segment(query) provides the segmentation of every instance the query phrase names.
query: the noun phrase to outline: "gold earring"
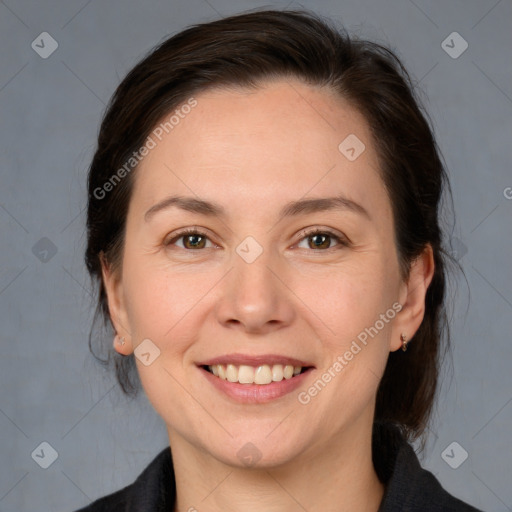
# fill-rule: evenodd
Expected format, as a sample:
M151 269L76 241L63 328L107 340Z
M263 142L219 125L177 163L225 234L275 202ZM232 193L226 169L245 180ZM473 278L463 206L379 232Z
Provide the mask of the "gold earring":
M402 347L401 347L404 352L407 350L407 344L408 344L406 335L402 333L400 336L400 338L402 342Z

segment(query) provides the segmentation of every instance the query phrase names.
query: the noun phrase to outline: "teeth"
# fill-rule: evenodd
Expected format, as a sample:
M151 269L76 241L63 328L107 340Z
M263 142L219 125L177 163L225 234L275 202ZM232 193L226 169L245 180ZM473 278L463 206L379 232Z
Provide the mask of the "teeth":
M256 367L245 365L236 366L232 364L226 365L214 365L208 366L209 371L214 375L224 380L235 383L265 385L274 382L278 382L284 379L290 379L294 376L299 375L303 368L299 366L275 364L271 366L266 364Z
M244 365L239 366L238 375L238 382L239 382L243 384L250 384L254 382L255 376L255 371L253 367ZM214 367L215 369L215 364Z
M284 379L283 366L281 365L273 365L272 370L272 380L278 382Z
M284 376L285 379L289 379L293 377L294 369L294 367L290 365L286 365L284 368L283 372Z
M230 382L238 382L238 370L236 366L231 364L228 364L226 368L226 379Z
M272 378L272 372L269 365L264 365L258 367L255 373L254 379L254 383L263 385L264 384L269 384L273 381Z

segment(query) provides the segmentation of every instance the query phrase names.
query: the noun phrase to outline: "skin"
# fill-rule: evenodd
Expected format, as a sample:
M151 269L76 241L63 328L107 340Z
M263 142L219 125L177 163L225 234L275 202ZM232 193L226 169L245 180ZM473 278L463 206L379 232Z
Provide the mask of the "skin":
M378 172L378 161L367 122L358 111L328 89L313 88L298 81L278 80L262 84L257 90L212 90L196 95L197 105L144 159L139 166L128 213L122 268L115 270L105 263L102 268L112 320L117 332L126 339L125 345L115 344L117 352L128 355L147 337L160 349L160 355L149 367L136 360L144 391L167 425L177 481L177 510L222 511L296 511L302 507L309 511L377 511L384 491L371 462L371 431L376 392L389 352L401 348L400 332L412 337L424 319L425 295L434 271L431 247L413 263L407 282L400 279L390 201ZM310 362L315 367L299 390L265 404L236 403L209 384L195 363L234 352L251 355L281 354ZM298 402L297 394L312 385L349 347L358 334L373 324L397 301L403 308L307 406ZM330 197L341 193L366 208L369 218L349 210L319 211L278 220L278 213L287 202L308 198ZM165 197L177 194L213 201L225 207L226 216L216 218L171 207L144 221L146 211ZM333 238L320 248L300 230L316 227L333 231L351 242L346 247ZM350 133L365 143L366 150L352 163L337 148ZM252 236L264 250L253 263L247 263L235 250L246 236ZM205 248L195 249L189 237L175 238L179 228L198 227L209 236ZM262 457L248 469L236 453L250 441Z

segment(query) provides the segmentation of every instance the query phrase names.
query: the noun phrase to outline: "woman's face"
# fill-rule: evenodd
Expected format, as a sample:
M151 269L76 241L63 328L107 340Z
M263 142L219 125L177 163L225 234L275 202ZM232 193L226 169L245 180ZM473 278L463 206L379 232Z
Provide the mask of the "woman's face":
M147 396L167 424L171 441L178 439L228 464L276 465L318 452L340 437L372 424L376 391L390 351L399 349L401 331L412 337L422 320L424 283L423 274L414 288L400 280L390 200L379 175L377 156L366 120L352 107L329 91L311 88L298 81L275 81L255 90L214 90L194 96L198 104L169 129L154 132L152 147L139 165L127 218L123 263L119 275L104 271L110 308L116 329L129 343L115 348L123 354L136 353L139 373ZM290 378L288 366L304 368L304 372ZM207 370L217 373L227 372L227 381Z

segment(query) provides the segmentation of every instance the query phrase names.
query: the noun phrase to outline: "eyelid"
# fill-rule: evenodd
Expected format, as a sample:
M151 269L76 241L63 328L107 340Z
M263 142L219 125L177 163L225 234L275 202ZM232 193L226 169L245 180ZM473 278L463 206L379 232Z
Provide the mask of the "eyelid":
M328 235L332 238L336 239L338 246L347 247L351 244L350 240L342 233L337 231L330 228L324 228L316 226L314 227L306 228L302 229L299 233L300 238L295 245L296 245L306 238L313 235L318 234L324 234ZM317 250L311 249L311 251L316 252L327 252L331 250L335 250L337 246L327 248L323 250Z
M164 239L163 245L168 246L172 244L181 238L187 235L191 234L195 234L203 237L210 241L213 245L217 245L211 239L211 237L206 229L193 226L192 227L184 228L176 232L172 233ZM186 250L190 251L192 250L184 249Z
M317 234L326 234L333 238L338 242L338 246L346 247L350 245L350 240L345 235L330 228L324 228L316 226L305 228L299 231L298 236L300 237L294 245L295 246L309 236ZM191 226L193 227L184 228L165 238L163 245L167 246L185 236L191 234L195 234L204 237L214 245L218 245L214 243L209 234L207 229ZM325 249L316 251L312 249L312 251L319 252L324 252L336 249L336 246ZM187 249L183 249L191 252L194 250Z

